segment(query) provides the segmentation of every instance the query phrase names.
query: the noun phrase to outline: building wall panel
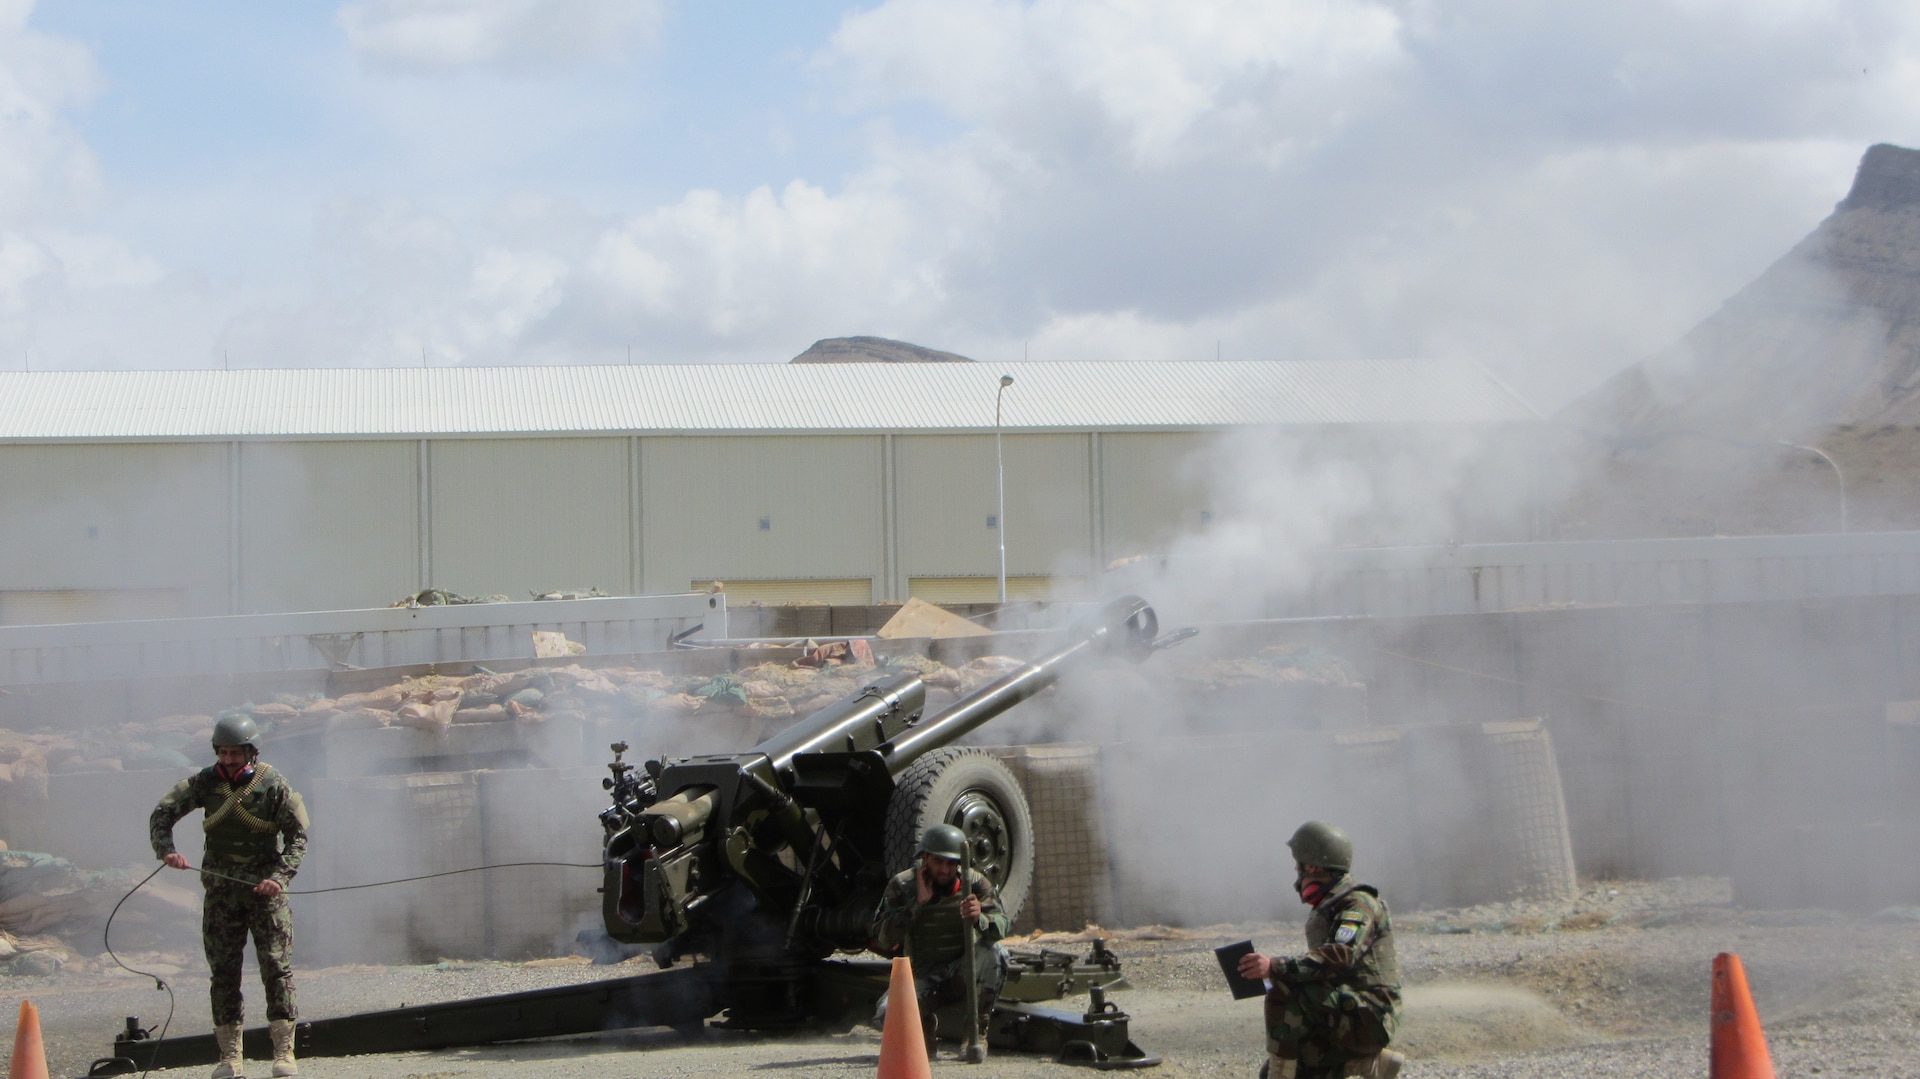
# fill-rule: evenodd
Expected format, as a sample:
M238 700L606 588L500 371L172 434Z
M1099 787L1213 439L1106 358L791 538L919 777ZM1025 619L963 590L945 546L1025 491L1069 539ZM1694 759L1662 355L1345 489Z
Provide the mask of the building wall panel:
M228 443L131 443L0 445L0 590L181 590L183 615L227 614L229 600Z
M895 436L899 545L903 572L909 577L954 577L998 573L998 532L988 526L988 517L996 515L996 467L993 435ZM1007 573L1018 576L1085 575L1092 557L1092 504L1090 439L1085 435L1005 435Z
M719 581L731 607L754 605L769 606L790 605L866 606L873 603L874 581L870 578L834 578L805 577L781 579L732 579ZM716 581L691 581L694 591L706 590Z
M1190 432L1110 433L1101 436L1103 533L1105 553L1108 559L1163 552L1176 536L1203 528L1202 513L1212 510L1205 471L1205 452L1217 436Z
M336 610L384 606L418 590L419 558L417 442L411 441L242 443L240 526L242 613Z
M612 595L632 592L629 551L631 489L627 440L621 438L436 440L428 445L432 586L471 595L499 593L518 600L533 592L596 587Z
M882 437L877 436L649 437L641 439L642 561L647 592L678 592L695 580L819 578L884 578Z

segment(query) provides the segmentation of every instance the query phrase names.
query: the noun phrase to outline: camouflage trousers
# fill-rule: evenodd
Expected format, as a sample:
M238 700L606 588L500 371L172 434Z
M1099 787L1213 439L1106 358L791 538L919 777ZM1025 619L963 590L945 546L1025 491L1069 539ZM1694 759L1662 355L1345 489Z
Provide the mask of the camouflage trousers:
M1325 982L1275 983L1265 998L1265 1014L1271 1055L1298 1060L1300 1079L1321 1076L1340 1076L1345 1062L1372 1054L1388 1046L1397 1023L1395 1012L1399 995L1390 989L1357 987Z
M914 981L919 1007L923 1016L929 1015L942 1004L962 1002L967 991L961 960L957 959L949 963L924 970L914 968ZM1010 962L1006 949L997 942L978 944L975 949L975 971L982 1012L990 1011L1005 981ZM883 1029L888 1005L888 994L883 994L877 1004L872 1023L875 1028Z
M264 897L244 886L203 877L207 881L203 915L203 941L210 974L210 996L213 1021L217 1025L244 1022L242 983L244 948L250 934L254 943L267 1003L267 1019L297 1019L292 959L293 925L287 896Z

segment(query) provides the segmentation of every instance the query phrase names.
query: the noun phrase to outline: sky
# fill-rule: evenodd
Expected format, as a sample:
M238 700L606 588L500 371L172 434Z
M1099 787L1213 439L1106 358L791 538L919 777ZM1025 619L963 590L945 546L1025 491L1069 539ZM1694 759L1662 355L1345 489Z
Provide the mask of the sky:
M1875 141L1920 146L1920 5L1874 0L1625 0L1611 5L1347 0L889 0L879 3L610 0L354 0L339 5L0 1L0 369L784 362L819 338L872 334L998 361L1472 357L1545 409L1667 346L1811 230L1845 193L1860 154Z

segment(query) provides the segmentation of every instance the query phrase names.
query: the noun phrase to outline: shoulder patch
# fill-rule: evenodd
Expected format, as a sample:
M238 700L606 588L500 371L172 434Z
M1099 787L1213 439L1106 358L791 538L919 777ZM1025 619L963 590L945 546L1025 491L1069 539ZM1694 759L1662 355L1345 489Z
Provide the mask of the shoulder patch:
M1357 938L1360 928L1358 924L1349 922L1343 922L1337 928L1334 935L1335 942L1342 944L1352 944Z

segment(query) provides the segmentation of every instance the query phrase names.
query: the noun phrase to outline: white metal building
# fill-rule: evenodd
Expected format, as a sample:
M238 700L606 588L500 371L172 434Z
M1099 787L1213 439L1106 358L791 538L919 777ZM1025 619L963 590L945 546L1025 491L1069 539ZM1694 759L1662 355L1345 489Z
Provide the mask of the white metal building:
M1446 362L1234 363L867 364L0 373L0 623L334 609L382 605L428 586L473 594L595 587L611 594L668 594L723 580L732 605L759 600L871 603L917 596L950 601L992 598L997 559L994 411L999 375L1015 376L1003 399L1009 591L1030 596L1203 523L1206 494L1181 465L1221 431L1251 425L1336 433L1388 425L1532 423L1538 414L1475 364Z

